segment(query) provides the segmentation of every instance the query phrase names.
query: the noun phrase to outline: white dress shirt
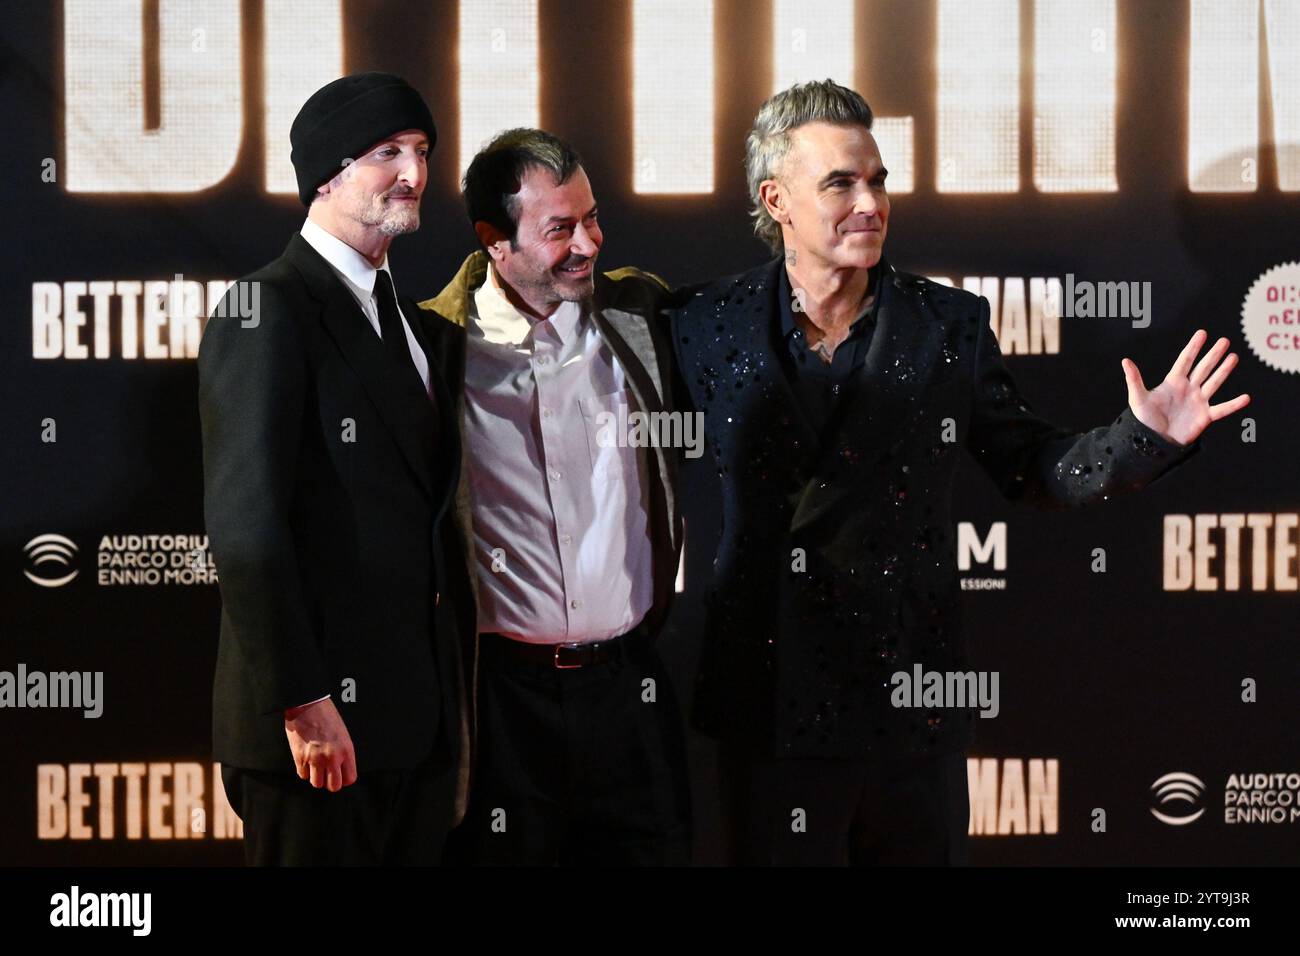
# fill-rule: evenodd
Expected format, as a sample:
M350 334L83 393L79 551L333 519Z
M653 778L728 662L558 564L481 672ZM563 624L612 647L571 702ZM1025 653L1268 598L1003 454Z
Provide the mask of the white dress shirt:
M624 371L579 303L563 303L547 320L531 321L514 308L499 287L494 266L469 303L464 432L468 461L479 592L479 629L531 643L592 642L624 634L640 623L652 604L653 551L649 533L647 467L642 449L599 441L605 411L621 422L636 404L625 384ZM620 419L619 406L629 406Z

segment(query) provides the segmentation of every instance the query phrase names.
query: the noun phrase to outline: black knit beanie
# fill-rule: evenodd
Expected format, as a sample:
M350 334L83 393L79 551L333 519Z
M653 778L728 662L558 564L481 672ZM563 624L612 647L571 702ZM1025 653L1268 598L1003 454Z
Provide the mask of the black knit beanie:
M300 198L305 206L310 206L318 187L338 173L346 159L355 159L365 150L394 133L409 129L421 130L427 134L431 150L436 142L436 129L429 109L419 92L395 74L368 72L338 78L312 94L298 113L290 129L291 160L295 168Z

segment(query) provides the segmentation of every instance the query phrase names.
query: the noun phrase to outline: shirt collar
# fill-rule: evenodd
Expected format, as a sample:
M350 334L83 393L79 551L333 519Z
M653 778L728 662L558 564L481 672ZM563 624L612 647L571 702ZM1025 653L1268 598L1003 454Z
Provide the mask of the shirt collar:
M308 218L301 229L301 236L356 290L364 297L371 297L378 272L361 253ZM379 267L391 275L387 255Z
M579 303L566 301L546 320L531 321L515 308L498 285L494 265L490 263L483 284L473 293L477 314L473 332L491 343L518 347L526 345L540 328L548 328L562 345L567 345L576 335L582 320L584 310Z

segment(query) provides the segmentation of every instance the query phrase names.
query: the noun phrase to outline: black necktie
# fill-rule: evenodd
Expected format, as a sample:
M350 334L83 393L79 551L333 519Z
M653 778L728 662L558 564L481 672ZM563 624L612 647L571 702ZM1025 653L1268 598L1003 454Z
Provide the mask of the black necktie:
M379 323L383 342L392 360L407 373L413 373L414 380L422 392L427 392L414 363L408 344L402 319L397 305L391 277L386 270L381 269L376 272L375 292L377 299Z

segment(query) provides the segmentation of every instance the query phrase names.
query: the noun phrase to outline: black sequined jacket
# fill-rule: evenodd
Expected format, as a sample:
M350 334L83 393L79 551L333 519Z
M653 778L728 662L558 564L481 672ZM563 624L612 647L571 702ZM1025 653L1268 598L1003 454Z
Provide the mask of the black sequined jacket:
M679 290L669 313L681 387L701 413L722 486L722 535L706 600L707 631L696 685L694 719L700 730L780 756L904 758L962 749L970 742L973 710L893 708L889 675L919 663L925 671L969 671L961 624L950 489L961 448L970 452L1008 499L1046 508L1078 507L1144 487L1200 449L1168 442L1125 410L1112 424L1079 434L1054 426L1036 415L1015 387L991 330L987 299L882 266L877 323L865 362L847 385L821 435L804 418L775 351L771 330L777 319L778 258L745 274Z

